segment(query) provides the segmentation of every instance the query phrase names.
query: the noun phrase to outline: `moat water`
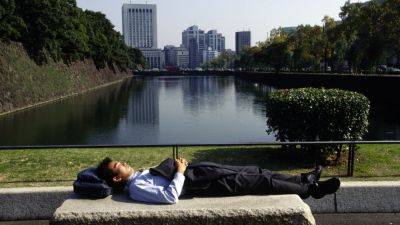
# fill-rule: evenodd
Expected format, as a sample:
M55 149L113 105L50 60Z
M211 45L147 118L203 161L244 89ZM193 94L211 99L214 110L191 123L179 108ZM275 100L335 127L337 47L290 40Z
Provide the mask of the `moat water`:
M93 144L130 144L134 145L151 144L214 144L264 142L272 142L276 140L273 134L268 135L266 131L266 122L264 96L275 89L267 84L253 82L233 77L203 76L169 76L167 77L135 77L125 82L61 101L0 117L0 145L53 145L66 144L70 145ZM369 140L400 140L400 107L389 106L374 104L371 113L369 132L364 139Z

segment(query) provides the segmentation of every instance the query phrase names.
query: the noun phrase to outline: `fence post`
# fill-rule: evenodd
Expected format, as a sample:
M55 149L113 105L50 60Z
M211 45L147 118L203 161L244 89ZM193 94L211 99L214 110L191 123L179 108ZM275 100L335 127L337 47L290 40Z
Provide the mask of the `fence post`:
M347 176L352 177L354 173L354 168L355 152L355 144L349 144L348 162L347 169Z

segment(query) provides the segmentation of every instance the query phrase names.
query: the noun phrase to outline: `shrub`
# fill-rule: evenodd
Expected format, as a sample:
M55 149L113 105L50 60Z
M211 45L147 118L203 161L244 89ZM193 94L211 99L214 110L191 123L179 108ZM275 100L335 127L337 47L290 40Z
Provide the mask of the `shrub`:
M268 95L266 103L267 124L268 126L267 133L275 133L277 141L287 142L320 141L344 141L361 140L364 134L366 134L368 126L368 118L370 106L370 102L364 95L354 92L335 89L301 88L299 89L291 89L279 90ZM339 150L331 147L324 147L323 150ZM338 153L338 157L340 157L341 146Z

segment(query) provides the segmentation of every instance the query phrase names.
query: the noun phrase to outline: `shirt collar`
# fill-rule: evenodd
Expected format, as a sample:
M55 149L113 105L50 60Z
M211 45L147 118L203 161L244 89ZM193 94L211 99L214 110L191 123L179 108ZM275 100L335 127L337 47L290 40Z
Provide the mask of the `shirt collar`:
M132 173L128 179L127 183L126 184L127 187L129 187L133 180L137 178L140 173L141 172L137 172L137 171L133 173Z

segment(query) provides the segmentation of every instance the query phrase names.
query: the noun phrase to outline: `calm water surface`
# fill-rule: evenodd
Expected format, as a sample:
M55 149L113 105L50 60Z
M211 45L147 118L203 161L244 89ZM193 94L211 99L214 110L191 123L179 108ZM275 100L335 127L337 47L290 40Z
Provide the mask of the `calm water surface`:
M226 143L269 142L275 141L274 136L266 133L266 121L263 96L275 89L265 84L255 83L232 77L202 76L204 77L136 77L131 80L121 84L115 85L80 96L29 110L0 117L0 145L39 145L62 144L177 144L201 143L205 144ZM370 132L365 139L371 140L400 139L400 122L398 117L400 110L393 107L389 110L383 106L377 106L372 109Z

